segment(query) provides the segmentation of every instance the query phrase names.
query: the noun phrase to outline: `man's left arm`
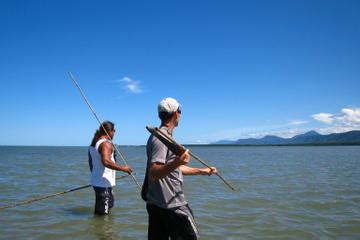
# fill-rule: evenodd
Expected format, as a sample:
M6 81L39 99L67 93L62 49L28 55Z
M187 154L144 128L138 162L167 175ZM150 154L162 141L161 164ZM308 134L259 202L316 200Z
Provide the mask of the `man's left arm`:
M183 174L186 175L210 175L215 174L217 173L217 169L215 167L207 168L195 168L189 167L185 165L182 165L179 167Z

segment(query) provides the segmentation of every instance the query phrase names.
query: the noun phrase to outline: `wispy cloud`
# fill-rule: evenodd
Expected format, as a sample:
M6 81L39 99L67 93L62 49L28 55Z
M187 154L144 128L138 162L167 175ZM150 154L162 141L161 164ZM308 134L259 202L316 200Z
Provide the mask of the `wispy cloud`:
M289 123L281 125L267 125L259 126L244 128L226 129L210 133L203 136L203 142L209 142L207 143L214 142L220 140L234 140L248 138L261 138L267 135L271 135L278 136L286 138L290 138L296 135L301 134L308 131L313 129L294 127L289 128Z
M297 120L292 120L294 121L290 121L289 124L290 125L301 125L309 123L307 122L309 121Z
M144 91L141 85L140 81L136 81L126 76L121 79L116 81L119 82L123 85L122 86L127 92L136 94L143 93Z
M330 124L332 123L334 119L333 118L334 115L333 114L325 113L317 113L319 114L314 114L313 113L312 118L323 123Z

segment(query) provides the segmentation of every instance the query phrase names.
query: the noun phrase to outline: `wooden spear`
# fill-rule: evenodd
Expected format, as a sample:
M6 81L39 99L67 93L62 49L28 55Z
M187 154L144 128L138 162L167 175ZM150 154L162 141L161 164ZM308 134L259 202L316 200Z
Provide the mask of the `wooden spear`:
M178 143L170 136L162 132L159 128L146 126L146 129L168 147L174 154L179 155L186 151L186 148L182 145ZM190 156L194 158L194 159L198 161L205 166L209 168L211 168L211 166L197 156L191 152L189 151ZM235 188L227 181L217 172L216 174L231 190L235 191Z

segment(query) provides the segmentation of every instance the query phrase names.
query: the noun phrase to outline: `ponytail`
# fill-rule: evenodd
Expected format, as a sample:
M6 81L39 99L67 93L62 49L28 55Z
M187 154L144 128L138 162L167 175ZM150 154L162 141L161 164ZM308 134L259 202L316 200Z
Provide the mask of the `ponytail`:
M92 140L91 145L93 147L95 147L96 143L97 142L100 135L100 131L98 130L97 129Z

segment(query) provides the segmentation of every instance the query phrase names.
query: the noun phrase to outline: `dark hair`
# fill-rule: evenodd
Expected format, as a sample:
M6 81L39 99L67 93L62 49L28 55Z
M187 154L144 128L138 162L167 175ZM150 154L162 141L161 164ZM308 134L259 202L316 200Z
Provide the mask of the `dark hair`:
M162 122L170 120L175 112L170 113L168 112L159 112L158 115L161 121L164 121Z
M106 121L102 123L96 131L92 140L91 145L93 147L95 147L96 143L98 140L100 136L105 135L111 131L113 131L115 127L115 124L109 121ZM104 131L104 127L105 129Z

